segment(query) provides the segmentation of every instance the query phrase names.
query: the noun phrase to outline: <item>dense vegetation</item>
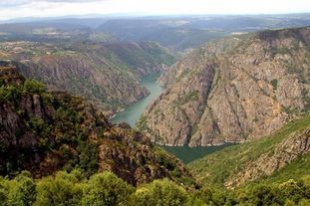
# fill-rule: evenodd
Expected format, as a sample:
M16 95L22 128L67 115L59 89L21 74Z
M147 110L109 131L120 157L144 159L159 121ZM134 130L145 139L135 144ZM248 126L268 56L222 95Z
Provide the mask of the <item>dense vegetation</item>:
M35 153L39 156L50 151L57 154L58 158L51 158L50 161L57 161L51 164L61 165L67 169L74 168L79 168L87 173L94 173L98 168L97 159L98 145L87 141L88 132L83 127L82 123L84 117L76 110L72 106L73 103L77 104L82 99L78 98L73 99L64 94L63 98L58 98L45 90L45 85L35 80L28 79L18 84L2 85L0 88L0 102L3 106L10 105L15 112L23 119L23 122L18 122L18 127L14 132L14 137L6 137L8 132L8 128L3 128L3 132L1 138L1 161L0 174L12 174L16 171L24 168L30 160L30 156ZM37 112L35 108L33 112L27 111L27 105L25 109L21 104L25 101L31 101L31 98L37 98L40 104L44 104L46 108L40 108L40 105L33 105L33 107L38 107ZM28 141L39 141L30 150L26 148L27 142L23 143L23 138L28 138ZM21 145L11 145L8 138L15 138ZM105 128L104 122L97 121L97 127ZM50 113L48 110L52 109L56 112ZM13 151L19 148L17 147L21 147L19 151ZM10 116L9 111L8 113L8 119ZM27 135L28 130L31 134ZM32 107L31 103L28 107Z
M136 188L130 185L110 172L99 173L87 178L80 170L74 170L70 173L61 171L54 176L51 176L40 179L33 179L30 173L26 171L21 173L13 179L6 178L0 178L0 202L2 206L28 206L32 205L37 206L51 206L60 205L64 206L81 205L89 206L104 205L111 206L115 205L130 206L148 206L152 205L165 206L175 206L234 205L272 205L277 206L283 205L287 206L296 205L305 206L310 204L310 177L306 176L300 181L289 180L283 183L270 185L260 184L245 189L233 191L221 191L206 187L199 190L187 190L181 186L173 182L166 179L156 180L150 183L142 185Z

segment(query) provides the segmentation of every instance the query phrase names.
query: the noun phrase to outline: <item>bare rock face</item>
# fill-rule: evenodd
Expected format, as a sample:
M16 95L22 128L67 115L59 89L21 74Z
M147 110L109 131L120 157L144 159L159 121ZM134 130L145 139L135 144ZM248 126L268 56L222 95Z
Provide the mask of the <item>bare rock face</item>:
M299 157L309 153L310 151L310 129L306 129L305 131L300 132L296 134L292 134L291 137L284 140L278 145L273 150L263 154L257 159L253 162L249 162L242 170L242 171L235 175L224 183L227 188L233 188L238 186L246 182L255 180L263 176L270 176L275 172L289 164L295 160Z
M159 82L167 88L166 92L159 97L147 110L140 122L140 128L149 133L153 141L159 144L179 146L188 144L192 146L203 146L221 144L228 142L246 142L270 134L281 127L289 120L310 109L310 77L309 73L310 61L310 28L300 28L298 29L287 29L275 31L266 31L250 35L236 36L208 44L197 49L175 64L160 77Z
M107 43L103 44L99 43L71 43L60 45L55 44L20 41L14 42L0 42L1 52L0 59L14 60L19 62L18 68L20 73L26 77L35 79L44 82L50 90L69 92L74 95L82 96L95 102L97 106L105 110L107 114L111 114L140 99L148 95L148 91L138 82L141 77L160 71L175 62L175 58L169 51L157 44L152 42L138 43Z

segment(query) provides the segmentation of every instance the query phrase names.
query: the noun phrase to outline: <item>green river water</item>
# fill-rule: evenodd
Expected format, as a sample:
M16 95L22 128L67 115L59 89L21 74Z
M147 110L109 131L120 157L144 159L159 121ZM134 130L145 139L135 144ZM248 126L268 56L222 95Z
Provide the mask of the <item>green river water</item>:
M149 105L158 97L159 97L162 92L164 92L164 89L156 83L156 81L160 75L159 73L156 73L143 78L142 78L140 83L150 91L150 95L130 105L122 111L116 114L116 116L109 120L113 123L119 123L124 122L128 123L131 127L135 127L135 125L146 108ZM223 145L221 146L199 147L192 148L187 146L179 147L162 147L167 151L173 154L185 163L188 163L196 159L212 153L230 145Z
M110 120L113 123L119 123L124 122L128 123L131 127L135 127L136 122L137 122L144 111L148 105L152 103L156 98L160 96L160 94L165 90L155 82L160 77L160 73L156 73L143 78L142 77L140 84L148 89L150 93L148 96L130 105L122 111L116 114L116 116Z

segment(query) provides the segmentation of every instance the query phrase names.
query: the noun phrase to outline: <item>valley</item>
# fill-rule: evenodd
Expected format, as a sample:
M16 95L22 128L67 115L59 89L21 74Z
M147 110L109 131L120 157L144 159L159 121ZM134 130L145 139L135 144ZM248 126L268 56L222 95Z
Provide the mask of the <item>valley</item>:
M119 124L124 122L128 124L133 128L135 128L137 123L141 117L145 109L157 98L164 92L164 89L156 82L158 78L161 74L160 73L157 73L141 78L141 85L147 88L149 92L149 95L125 108L123 111L116 113L116 115L110 119L110 123ZM197 147L180 146L178 147L163 147L166 151L174 155L178 158L185 164L192 162L192 161L205 156L205 155L210 154L225 148L232 145L230 144L226 144L219 146Z
M158 97L163 93L164 89L156 83L157 80L161 73L155 73L142 78L140 82L141 86L145 87L148 91L150 93L145 97L133 103L124 109L123 111L116 113L116 115L110 119L111 122L116 124L124 122L128 124L133 128L135 127L137 122L148 105L149 105Z
M80 42L72 43L57 44L22 41L6 42L0 43L1 52L0 57L3 60L12 60L19 64L20 72L27 77L36 79L45 82L50 90L67 91L76 95L82 96L96 103L96 105L106 111L107 114L113 114L128 105L146 96L149 92L139 84L140 78L150 74L159 72L170 65L175 61L175 57L169 51L157 44L152 42L140 43L87 43Z
M119 206L271 206L310 206L310 14L306 13L293 14L235 15L163 15L156 16L98 15L45 18L26 18L0 21L0 205L7 206L96 206L100 205ZM77 4L88 5L87 1L41 1L37 4L73 5ZM10 7L13 3L0 2L0 6Z

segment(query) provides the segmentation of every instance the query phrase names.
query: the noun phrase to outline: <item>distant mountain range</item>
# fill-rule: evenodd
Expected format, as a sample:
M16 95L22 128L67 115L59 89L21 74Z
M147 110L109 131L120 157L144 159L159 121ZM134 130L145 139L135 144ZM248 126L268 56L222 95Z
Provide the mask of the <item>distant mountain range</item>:
M34 28L53 28L66 31L74 29L79 33L78 36L85 35L89 36L93 33L100 32L104 32L115 37L119 41L131 42L152 41L158 42L164 46L178 51L190 48L196 47L211 40L218 39L229 35L234 32L248 32L266 29L272 29L293 27L310 26L309 14L288 14L286 15L208 15L166 16L142 16L136 17L123 15L107 16L75 16L51 18L32 18L11 20L0 25L0 32L3 32L0 38L5 36L10 39L23 38L29 40L29 36Z

